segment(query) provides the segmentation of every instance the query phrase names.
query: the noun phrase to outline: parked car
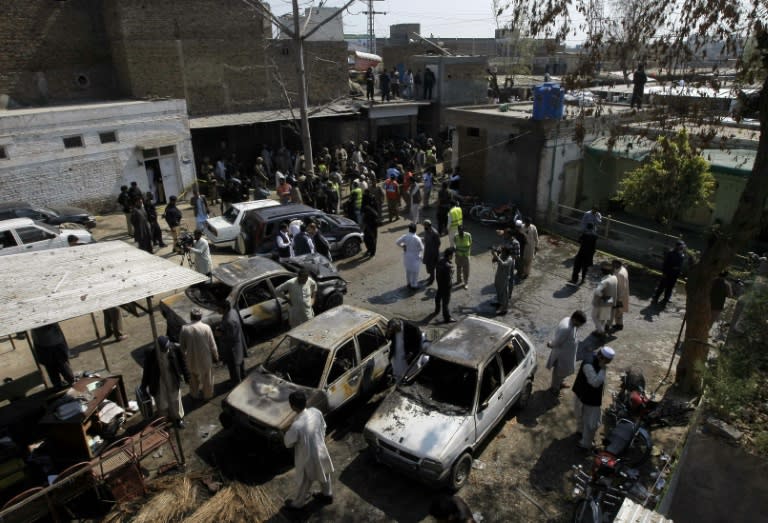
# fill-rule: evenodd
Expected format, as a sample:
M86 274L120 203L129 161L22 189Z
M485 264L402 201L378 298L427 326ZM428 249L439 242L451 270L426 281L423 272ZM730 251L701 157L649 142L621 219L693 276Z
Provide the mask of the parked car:
M386 319L378 313L347 305L343 305L329 310L289 331L275 346L268 358L225 398L220 419L224 427L236 426L249 429L270 443L281 447L283 435L297 415L289 406L288 397L293 391L304 391L307 396L307 404L327 414L336 410L358 396L369 392L385 381L389 364L389 342L386 337Z
M535 347L523 333L502 323L484 318L469 316L458 323L435 342L427 346L420 357L411 365L400 385L385 398L365 427L364 434L377 460L401 469L431 484L446 485L453 490L458 490L466 483L471 470L474 452L512 406L525 407L531 395L533 379L537 367Z
M58 207L48 208L39 206L35 206L23 201L0 202L0 220L19 218L29 218L33 220L43 222L50 225L75 224L80 225L88 229L90 229L96 226L96 222L93 216L86 210L74 207Z
M190 321L190 312L197 307L203 312L203 321L216 328L222 320L218 308L226 299L239 312L247 339L256 339L259 330L272 327L287 325L288 311L287 299L275 295L275 288L289 279L295 277L299 268L306 267L319 286L314 310L318 312L340 305L347 290L347 283L339 274L335 266L322 256L315 254L294 258L289 265L283 265L265 257L251 257L220 265L212 271L212 280L191 286L184 291L161 300L160 309L167 322L167 335L176 340L182 326Z
M0 221L0 255L16 254L25 252L68 247L68 237L72 235L76 236L79 243L90 243L94 241L90 232L82 229L62 229L42 223L36 222L29 218L17 218Z
M334 257L345 258L353 256L361 251L363 234L359 225L352 220L341 216L327 214L320 210L301 204L288 204L278 206L259 209L248 214L241 223L241 230L235 245L236 252L243 254L271 254L275 247L274 239L279 229L280 223L287 221L313 219L319 226L319 230L328 241L331 247L331 252Z
M268 199L262 199L235 203L221 216L213 217L206 220L204 232L209 242L215 246L219 246L232 241L232 247L234 250L234 243L240 232L240 225L244 217L249 213L255 210L267 207L280 205L279 201Z

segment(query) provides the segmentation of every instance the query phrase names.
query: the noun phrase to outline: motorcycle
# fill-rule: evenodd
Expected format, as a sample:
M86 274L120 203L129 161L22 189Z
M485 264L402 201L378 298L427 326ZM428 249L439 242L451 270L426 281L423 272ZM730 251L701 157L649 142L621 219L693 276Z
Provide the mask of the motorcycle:
M510 203L494 207L486 204L478 204L472 207L469 212L470 217L475 219L486 225L501 226L510 225L523 218L517 206L517 205Z

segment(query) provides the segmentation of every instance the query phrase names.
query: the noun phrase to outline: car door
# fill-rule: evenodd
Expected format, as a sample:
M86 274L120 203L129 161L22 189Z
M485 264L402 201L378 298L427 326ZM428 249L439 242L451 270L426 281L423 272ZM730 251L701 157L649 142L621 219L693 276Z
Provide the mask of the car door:
M11 254L16 254L22 252L23 248L20 244L17 238L14 234L12 230L7 230L0 232L0 254L4 255Z
M321 233L329 243L332 252L338 249L338 243L340 240L338 228L330 220L325 214L318 214L311 217L317 223Z
M363 374L354 338L350 338L339 346L334 352L332 361L325 382L325 390L328 402L329 412L334 411L357 395L361 385Z
M361 362L360 366L362 370L361 389L362 393L372 390L376 383L384 378L387 369L389 365L390 342L385 335L383 325L375 324L356 335Z
M289 312L289 303L287 298L283 295L277 297L280 308L281 316L281 321L287 321ZM282 284L295 276L292 274L281 274L270 277L270 282L273 289L275 289Z
M505 396L508 404L515 401L525 386L528 377L530 373L530 368L533 364L533 358L526 358L531 348L526 341L518 335L514 335L499 351L505 378L504 382Z
M22 247L21 252L42 250L66 246L66 239L62 239L56 234L42 227L36 225L21 226L15 230L17 237Z
M276 297L268 279L265 278L245 285L240 290L237 299L237 308L243 323L243 326L250 331L254 331L274 325L282 320L281 305Z
M475 416L477 440L481 441L496 424L503 414L505 410L505 405L504 390L502 386L503 377L500 362L495 352L492 357L485 363L480 380L476 412Z

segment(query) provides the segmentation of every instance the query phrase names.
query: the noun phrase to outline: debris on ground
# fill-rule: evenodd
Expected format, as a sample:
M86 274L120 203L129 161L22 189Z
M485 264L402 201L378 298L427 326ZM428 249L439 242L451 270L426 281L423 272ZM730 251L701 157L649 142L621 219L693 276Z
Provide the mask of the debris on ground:
M705 427L714 434L732 442L736 442L742 438L743 434L741 431L721 420L713 417L708 417L705 422Z

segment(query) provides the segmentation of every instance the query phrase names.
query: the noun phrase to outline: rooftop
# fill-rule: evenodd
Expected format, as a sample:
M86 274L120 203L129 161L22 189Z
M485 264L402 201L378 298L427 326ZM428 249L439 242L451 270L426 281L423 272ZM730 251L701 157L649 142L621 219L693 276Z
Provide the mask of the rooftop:
M350 337L352 333L377 322L385 323L386 319L378 313L350 305L341 305L326 311L312 319L292 329L289 334L294 338L330 350Z
M496 351L503 340L513 333L512 328L499 322L475 316L469 316L461 321L427 349L427 353L444 360L476 368L486 361L490 355Z

